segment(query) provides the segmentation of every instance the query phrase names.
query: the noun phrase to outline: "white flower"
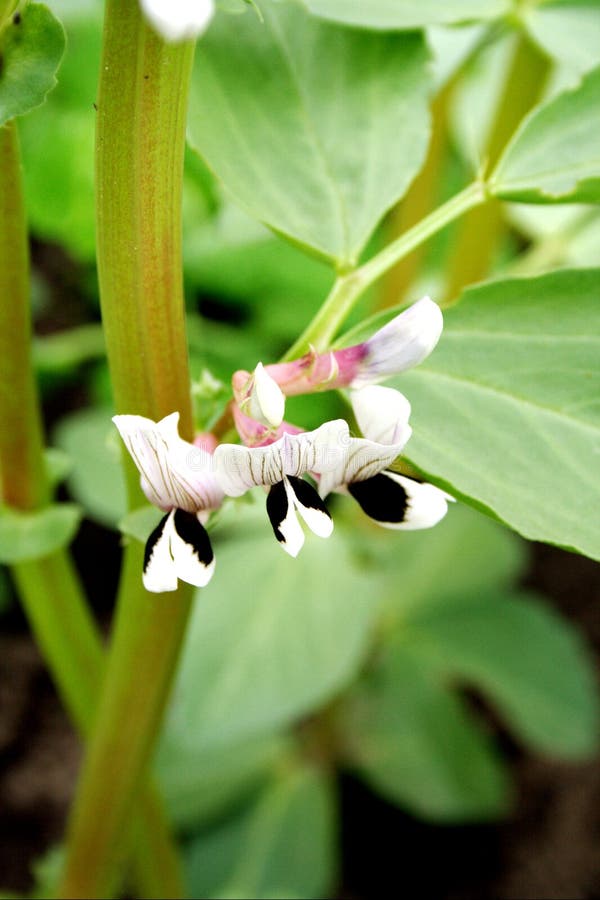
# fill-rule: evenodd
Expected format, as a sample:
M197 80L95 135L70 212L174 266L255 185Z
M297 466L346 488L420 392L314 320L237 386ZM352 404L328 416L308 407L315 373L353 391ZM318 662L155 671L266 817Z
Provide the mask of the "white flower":
M142 577L144 586L149 592L158 593L177 590L178 579L198 587L204 587L214 575L215 561L209 537L196 515L180 509L172 509L160 522L146 542Z
M357 371L352 378L351 387L358 388L375 383L389 376L402 372L419 364L431 353L440 338L443 328L443 316L438 305L426 296L415 303L384 326L362 345L365 350Z
M178 578L191 584L203 586L209 582L214 570L214 558L208 536L202 524L209 511L221 505L224 495L213 473L212 456L205 450L181 439L178 433L179 413L175 412L158 422L138 415L117 415L113 420L141 476L141 486L149 501L168 513L149 537L145 549L143 580L145 588L152 592L176 590Z
M251 382L251 386L247 398L241 407L243 412L252 419L272 429L277 429L283 421L285 410L285 396L276 382L266 371L260 361L256 367Z
M206 30L215 12L214 0L140 0L141 7L146 17L154 29L168 42L178 42L196 38Z
M356 480L347 484L348 493L356 500L367 515L383 527L399 530L413 530L432 527L444 517L447 511L448 496L432 484L419 481L389 470L384 470L367 480Z
M323 499L333 491L343 491L351 483L370 480L393 463L401 452L410 435L408 420L410 405L403 397L396 407L396 411L399 415L390 422L382 422L380 415L374 422L374 427L377 432L394 435L397 439L391 444L365 438L351 437L346 422L344 439L339 442L340 450L330 455L333 464L313 470L319 475L319 494ZM361 418L365 421L367 414L367 403L362 403L362 397L357 406L358 411L357 420ZM386 388L368 388L377 391L392 391Z
M446 514L448 495L434 486L392 471L388 468L400 453L411 435L408 419L410 415L410 404L403 395L393 389L377 386L369 386L351 393L354 413L365 439L352 438L346 456L341 459L337 467L321 476L318 489L323 498L333 491L346 491L356 500L367 515L384 527L402 530L412 530L434 526Z
M395 389L381 386L372 385L351 392L351 401L354 414L358 425L363 435L373 441L388 445L399 444L403 447L408 441L412 433L409 421L411 410L410 403L404 395Z
M333 523L325 505L314 487L300 477L305 473L325 471L336 466L339 456L343 454L348 435L348 424L341 420L326 423L314 431L297 434L285 433L282 438L265 447L249 448L237 445L223 444L216 449L214 457L215 472L221 486L228 496L239 496L253 487L262 485L270 488L267 503L267 510L276 538L291 556L297 556L304 542L304 534L297 517L298 512L313 533L326 538L332 533Z

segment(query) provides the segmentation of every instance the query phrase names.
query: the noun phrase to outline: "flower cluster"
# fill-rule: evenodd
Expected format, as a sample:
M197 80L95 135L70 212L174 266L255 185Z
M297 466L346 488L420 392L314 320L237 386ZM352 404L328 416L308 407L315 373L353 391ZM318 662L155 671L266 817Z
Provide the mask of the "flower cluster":
M300 519L319 537L329 537L334 525L324 501L333 492L348 493L371 519L387 528L408 530L433 526L446 514L449 496L436 487L395 471L392 466L411 436L409 401L397 390L374 383L420 363L434 348L442 331L442 316L438 306L426 296L386 325L366 341L352 347L320 355L313 351L297 361L264 367L260 362L253 373L237 372L233 378L234 399L232 411L242 444L220 443L211 435L191 444L178 437L178 413L173 413L157 423L136 415L118 415L113 419L141 475L141 486L149 501L164 511L164 517L148 539L145 552L143 579L147 590L155 592L174 590L179 579L200 587L208 583L214 571L214 555L204 524L211 512L219 507L226 496L237 497L257 486L268 490L266 509L276 538L286 552L295 558L306 540ZM355 418L363 437L352 436L346 420L329 421L310 432L284 421L285 396L342 387L348 388Z

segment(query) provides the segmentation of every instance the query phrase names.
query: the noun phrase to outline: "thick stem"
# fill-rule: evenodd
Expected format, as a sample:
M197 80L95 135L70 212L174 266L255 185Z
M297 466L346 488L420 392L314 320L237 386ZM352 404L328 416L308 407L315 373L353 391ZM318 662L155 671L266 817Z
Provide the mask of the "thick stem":
M550 69L549 59L522 33L515 37L515 47L486 147L486 172L491 172L510 138L525 115L540 98ZM501 202L492 197L486 206L471 212L462 223L453 245L453 252L449 267L446 289L446 301L452 301L457 298L464 287L487 276L493 262L494 256L505 229Z
M29 307L29 257L17 130L14 121L0 128L0 299L0 409L2 416L0 431L0 463L1 495L5 503L21 509L31 509L45 504L49 499L49 491L44 464L42 431L36 384L31 371L31 327Z
M485 185L478 180L453 197L355 271L338 278L325 302L305 331L285 355L284 361L296 358L304 354L312 345L319 353L325 350L356 303L367 289L414 249L455 219L487 200Z
M135 0L108 0L106 14L97 117L96 157L97 209L97 254L103 320L116 409L121 413L135 413L158 419L178 409L180 413L180 434L186 439L193 439L181 267L181 213L182 167L188 90L194 44L168 46L143 23Z
M43 453L43 439L36 386L31 361L31 327L29 305L29 265L26 222L16 125L12 123L0 129L0 295L11 301L0 303L0 495L4 502L23 510L41 507L49 500L50 494ZM86 737L91 731L104 671L103 646L70 558L62 549L49 556L13 565L11 572L33 632L68 712L79 731ZM179 888L181 879L161 806L153 792L146 788L139 805L133 861L137 876L136 885L141 897L172 896ZM148 878L146 860L150 854L155 862Z
M137 0L107 0L98 110L97 150L98 258L102 310L117 412L142 414L156 420L178 409L182 436L192 438L192 418L185 334L181 260L181 197L186 108L194 45L167 46L142 20ZM107 897L122 860L123 836L130 824L130 811L149 761L165 707L190 607L191 591L187 585L168 595L148 595L141 584L143 547L133 541L126 547L115 628L102 699L73 810L61 897ZM137 473L128 465L128 487L131 507L142 502Z

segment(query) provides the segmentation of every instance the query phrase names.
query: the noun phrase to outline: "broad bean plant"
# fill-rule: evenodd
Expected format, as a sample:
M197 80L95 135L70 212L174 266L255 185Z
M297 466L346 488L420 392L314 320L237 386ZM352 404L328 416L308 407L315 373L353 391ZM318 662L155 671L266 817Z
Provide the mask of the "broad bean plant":
M600 7L584 0L74 0L0 0L0 554L85 752L64 842L47 867L36 897L328 896L337 883L338 772L350 770L389 800L428 821L488 821L508 813L514 796L507 763L462 687L478 692L515 739L538 753L576 760L595 748L599 707L584 639L540 598L521 587L528 538L600 559L600 268ZM110 640L103 640L68 549L84 517L122 534L121 574ZM77 307L67 327L32 337L32 323L53 303L47 281L29 261L29 236L56 249L58 303ZM46 441L41 422L46 403L57 391L82 386L86 403L63 414ZM105 561L91 557L88 580L100 577Z

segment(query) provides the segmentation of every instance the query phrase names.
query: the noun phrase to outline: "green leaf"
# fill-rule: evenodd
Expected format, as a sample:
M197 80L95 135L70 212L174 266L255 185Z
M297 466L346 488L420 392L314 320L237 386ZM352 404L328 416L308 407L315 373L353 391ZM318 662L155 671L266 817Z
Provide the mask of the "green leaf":
M370 563L382 570L385 583L383 594L386 623L402 620L414 610L419 611L432 605L446 604L449 597L470 596L493 586L497 589L511 585L523 569L525 561L525 544L507 529L471 508L458 504L451 505L446 518L433 529L401 533L382 529L375 532L362 516L363 529L357 521L354 528L354 539Z
M65 38L62 26L45 5L31 2L6 27L0 38L0 126L16 116L21 116L43 103L47 94L56 84L56 74L64 52Z
M486 25L482 23L476 23L458 27L443 25L436 25L428 27L426 31L427 43L432 56L431 64L433 72L434 94L447 84L454 74L459 72L467 63L472 64L472 57L481 53L481 42L485 33ZM465 73L461 70L461 81Z
M200 836L191 845L187 854L189 894L198 898L212 898L216 896L255 898L278 897L317 898L327 896L335 874L335 857L334 810L332 792L328 778L309 768L297 766L274 779L252 806L237 817Z
M132 537L142 543L146 542L150 534L159 523L164 514L161 510L154 506L147 504L130 512L118 523L118 527L121 532L128 537Z
M72 372L86 362L105 357L105 341L101 325L94 323L90 323L35 338L33 344L33 357L36 370L44 375L60 375Z
M46 448L45 453L45 460L48 477L51 487L54 488L61 484L66 479L72 468L72 462L68 455L61 450L54 448Z
M418 651L423 658L430 658L446 677L458 678L476 686L495 702L509 724L523 740L542 752L575 757L592 753L598 745L599 729L598 701L593 666L580 637L567 623L540 602L527 596L514 596L498 593L497 589L485 596L437 606L434 611L419 611L408 620L408 630L401 636L413 653Z
M57 895L64 868L66 854L64 845L61 844L49 847L41 856L35 859L31 866L34 882L33 890L27 894L28 900L36 900Z
M565 270L531 279L514 279L484 284L465 292L463 302L445 313L445 329L437 349L422 365L394 381L411 401L413 433L406 454L420 469L465 498L492 513L526 537L571 548L600 559L600 530L597 513L600 506L600 486L596 464L600 435L600 306L600 270Z
M393 648L379 667L350 699L342 711L339 725L350 762L359 769L373 787L417 815L429 819L455 822L492 819L506 811L509 794L508 776L491 741L469 713L459 697L443 686L409 650Z
M368 0L361 2L354 0L302 0L308 8L315 15L341 23L375 29L411 29L429 25L458 23L471 20L489 19L502 15L510 7L506 0L487 0L483 3L479 0L422 0L418 4L412 0Z
M0 563L10 565L45 556L69 544L77 531L81 517L81 509L74 504L61 503L33 512L22 512L6 507L0 508Z
M205 827L240 803L248 800L266 781L273 768L286 763L290 753L290 743L281 736L271 735L229 746L207 753L198 753L194 748L182 745L177 739L177 735L171 735L168 720L158 748L155 763L155 767L171 820L180 829Z
M500 160L490 180L490 189L497 197L534 203L588 202L595 203L600 202L600 68L596 68L582 79L576 88L566 91L545 105L534 110L520 126Z
M224 543L214 548L218 566L210 585L199 593L189 628L171 714L170 727L178 732L180 742L200 750L235 743L280 727L328 700L349 681L364 658L376 609L377 576L358 569L341 536L335 532L326 542L309 533L300 557L291 560L276 543L262 502L259 510L239 508L233 534L224 527L214 533Z
M322 256L347 264L357 257L382 215L402 196L423 162L428 138L427 92L429 80L426 51L421 34L377 34L341 28L314 20L293 3L263 3L264 23L252 14L235 19L219 14L202 42L202 51L196 57L191 93L189 135L192 144L246 212L292 240Z
M554 59L559 63L581 73L588 71L600 63L600 10L597 0L550 0L552 1L522 7L524 24L532 38Z
M67 32L68 44L58 86L35 116L26 117L20 124L28 215L34 233L63 245L78 259L93 262L95 249L94 175L94 135L96 119L94 104L97 94L97 81L100 62L101 32L101 6L95 3L95 9L82 3L70 8L62 2L63 19Z
M460 157L465 161L468 172L478 172L489 151L488 148L495 122L500 110L499 106L519 38L515 31L507 30L499 34L495 40L488 42L480 38L481 43L477 52L473 54L461 72L448 104L448 128Z
M258 313L266 306L261 327L268 326L277 306L287 306L283 301L288 298L288 306L299 307L297 315L305 320L314 312L331 287L333 279L329 267L301 252L246 215L240 208L230 202L222 205L217 215L188 239L186 275L205 290L254 307Z
M112 410L100 407L78 411L61 420L54 433L54 443L72 459L72 470L67 481L70 493L85 510L89 517L105 525L116 528L127 512L126 495L121 465L121 449L119 436L111 420Z

